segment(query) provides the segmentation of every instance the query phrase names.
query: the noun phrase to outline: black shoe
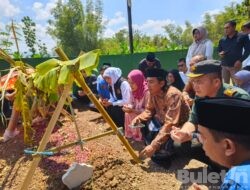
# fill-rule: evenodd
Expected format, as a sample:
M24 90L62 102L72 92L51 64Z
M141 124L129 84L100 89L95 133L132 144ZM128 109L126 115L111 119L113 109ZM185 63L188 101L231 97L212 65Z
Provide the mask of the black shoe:
M159 156L153 155L151 158L152 161L158 165L164 168L165 169L169 169L169 168L171 165L171 161L170 157L163 156Z

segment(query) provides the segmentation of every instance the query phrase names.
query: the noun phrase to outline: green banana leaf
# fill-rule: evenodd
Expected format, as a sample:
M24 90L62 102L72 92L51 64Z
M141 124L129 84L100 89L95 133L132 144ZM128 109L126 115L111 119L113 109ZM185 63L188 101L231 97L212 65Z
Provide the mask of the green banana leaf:
M100 50L94 50L89 52L88 52L72 60L66 61L62 61L55 59L51 59L44 62L36 66L36 71L34 75L34 86L40 90L46 93L55 93L57 92L57 88L59 84L64 84L62 85L68 84L68 83L73 76L72 74L79 71L84 70L88 77L90 75L92 70L97 68L99 61L99 56Z
M51 59L44 62L36 66L34 73L30 74L27 72L26 68L30 68L20 61L16 61L14 65L15 69L18 70L18 78L15 84L15 88L17 92L15 98L14 102L14 106L15 110L21 113L23 122L24 132L24 140L26 144L31 144L34 132L31 126L32 121L32 117L30 101L36 98L39 104L47 106L46 105L52 102L58 101L59 96L59 88L61 85L72 84L74 75L78 75L83 81L84 79L80 71L84 70L87 75L90 75L92 70L96 69L98 65L99 61L99 56L100 50L93 50L82 55L72 60L66 61L62 61L55 59Z

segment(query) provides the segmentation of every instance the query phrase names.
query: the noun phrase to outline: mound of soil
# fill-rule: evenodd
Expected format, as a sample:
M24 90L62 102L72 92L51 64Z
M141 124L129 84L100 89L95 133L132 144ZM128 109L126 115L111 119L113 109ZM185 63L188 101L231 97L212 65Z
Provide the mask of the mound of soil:
M87 142L83 146L83 150L78 146L73 146L63 150L53 156L43 158L36 170L32 180L28 188L36 190L42 189L57 190L68 188L62 182L61 177L73 162L86 163L94 166L94 173L91 179L76 189L112 189L135 190L139 189L148 190L157 189L161 190L168 189L192 189L191 183L182 184L177 178L177 169L191 169L195 172L200 172L206 165L196 160L183 156L177 156L172 159L170 168L166 169L156 164L149 159L144 160L143 164L135 164L130 155L116 135L109 135L104 137ZM21 133L16 138L5 143L0 143L0 189L19 189L29 169L32 159L31 155L24 155L24 149L32 148L23 144L22 126L20 126ZM90 137L110 130L110 128L99 113L89 110L83 105L79 103L74 105L77 122L80 132L82 138ZM70 142L77 141L77 137L75 128L68 118L62 117L59 119L63 125L56 126L50 139L49 147L59 146ZM36 147L41 138L46 127L46 122L35 126L36 133L35 140ZM143 149L144 145L142 142L129 141L136 153ZM0 128L1 136L5 129Z

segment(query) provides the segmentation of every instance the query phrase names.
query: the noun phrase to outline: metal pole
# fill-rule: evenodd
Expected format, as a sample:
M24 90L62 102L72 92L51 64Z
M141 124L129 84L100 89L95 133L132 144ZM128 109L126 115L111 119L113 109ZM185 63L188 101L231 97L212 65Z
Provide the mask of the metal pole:
M132 55L134 51L133 44L133 38L132 23L131 8L131 0L127 0L127 5L128 21L129 37L129 42L130 52Z

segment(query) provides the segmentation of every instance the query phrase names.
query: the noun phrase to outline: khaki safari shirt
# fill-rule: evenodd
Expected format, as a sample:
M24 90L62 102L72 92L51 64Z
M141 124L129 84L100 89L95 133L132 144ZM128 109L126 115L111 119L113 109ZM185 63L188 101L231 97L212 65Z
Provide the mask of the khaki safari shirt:
M223 83L223 84L217 93L216 97L232 97L246 99L250 100L250 97L248 93L242 89L234 86L228 85L230 84ZM195 102L192 107L192 110L189 117L189 122L193 123L195 125L199 124L198 123L197 115L196 113L196 109ZM196 96L195 99L200 98Z

